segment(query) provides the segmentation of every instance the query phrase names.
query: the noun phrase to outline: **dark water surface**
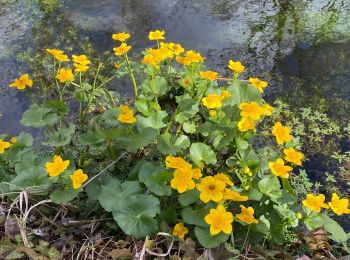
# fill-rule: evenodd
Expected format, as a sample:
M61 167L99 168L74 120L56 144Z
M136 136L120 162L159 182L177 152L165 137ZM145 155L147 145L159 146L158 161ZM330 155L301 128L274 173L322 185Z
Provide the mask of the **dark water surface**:
M327 107L326 111L331 115L349 119L350 81L350 0L260 0L134 0L68 0L64 1L48 0L0 0L0 83L1 87L0 98L0 133L7 132L14 134L23 129L18 122L22 113L28 106L27 100L23 94L7 87L14 78L30 69L19 71L19 63L15 57L28 48L38 51L51 46L52 42L68 34L73 30L77 32L79 39L88 39L99 53L111 49L114 45L110 34L122 31L130 32L133 36L130 42L134 51L148 46L147 34L150 30L165 29L167 40L181 43L185 48L198 50L205 56L208 67L219 71L222 75L226 74L227 61L231 59L240 60L246 65L247 70L243 77L258 76L270 82L266 97L270 102L280 97L290 104L300 106L317 106L321 101Z

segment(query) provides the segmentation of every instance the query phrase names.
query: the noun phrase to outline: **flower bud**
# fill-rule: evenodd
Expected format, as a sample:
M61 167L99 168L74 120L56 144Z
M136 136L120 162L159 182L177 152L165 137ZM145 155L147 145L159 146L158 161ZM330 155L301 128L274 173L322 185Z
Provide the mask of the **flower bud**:
M216 110L213 109L209 111L209 116L211 117L215 117L217 114Z
M251 172L249 167L247 166L245 166L242 168L242 172L246 174L249 174Z
M16 137L12 137L10 140L11 145L12 144L16 144L17 142L17 138Z
M297 219L302 219L303 217L302 213L301 212L297 212L295 215Z

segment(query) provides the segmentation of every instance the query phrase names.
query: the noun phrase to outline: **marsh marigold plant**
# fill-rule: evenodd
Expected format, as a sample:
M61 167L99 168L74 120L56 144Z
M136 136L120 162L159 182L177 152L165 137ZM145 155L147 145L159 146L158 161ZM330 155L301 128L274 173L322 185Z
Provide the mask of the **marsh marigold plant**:
M269 132L261 133L259 125L268 117L275 113L275 109L263 100L262 93L268 91L268 83L244 72L245 68L241 62L233 59L228 62L224 78L205 67L205 57L195 50L186 49L179 43L166 41L165 31L157 29L148 33L149 45L137 54L132 35L127 32L117 32L111 36L110 43L115 45L108 60L99 60L90 53L71 53L65 50L47 48L45 54L51 63L39 78L26 74L8 83L13 91L22 91L34 101L23 114L21 122L24 126L42 129L43 136L42 143L35 141L29 133L22 132L12 141L12 135L0 134L0 187L10 194L26 192L30 202L50 198L49 203L82 205L93 202L100 205L94 214L111 217L123 234L123 239L128 235L139 240L147 237L154 241L158 232L174 237L175 241L187 238L186 247L192 243L205 248L215 248L226 242L235 247L232 252L242 251L249 247L249 243L281 244L288 245L291 238L297 237L300 230L324 227L332 239L346 248L347 233L331 217L350 213L348 200L342 193L324 194L307 194L305 198L300 198L294 188L293 179L305 160L299 138L295 138L290 124L284 117L279 121L269 120ZM117 82L122 82L123 92L132 94L125 97L116 92L114 87Z

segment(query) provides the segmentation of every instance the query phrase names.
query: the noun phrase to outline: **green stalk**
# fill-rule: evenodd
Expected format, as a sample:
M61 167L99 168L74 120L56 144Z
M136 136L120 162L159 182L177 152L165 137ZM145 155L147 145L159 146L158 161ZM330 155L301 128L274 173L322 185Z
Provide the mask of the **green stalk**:
M79 118L81 133L83 130L83 102L81 98L79 101ZM80 86L78 87L82 87L82 74L83 73L79 72L79 80Z
M137 85L136 80L133 73L132 69L130 65L127 53L124 54L125 61L127 65L128 70L132 80L133 84L134 92L136 100L138 97Z

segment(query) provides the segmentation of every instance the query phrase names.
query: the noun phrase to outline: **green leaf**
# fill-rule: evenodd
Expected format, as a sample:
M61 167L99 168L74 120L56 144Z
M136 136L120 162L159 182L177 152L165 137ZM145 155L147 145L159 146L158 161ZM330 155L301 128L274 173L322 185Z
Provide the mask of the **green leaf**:
M185 192L180 194L178 198L179 201L182 206L187 206L197 201L199 197L199 191L197 189L193 189L189 191L187 191Z
M159 129L164 127L167 125L162 121L169 115L164 111L158 111L153 113L147 117L142 117L144 116L138 115L136 116L138 120L137 122L137 126L139 130L141 130L145 128L150 128Z
M135 195L131 196L123 197L116 207L113 211L113 216L119 226L124 232L125 234L130 235L136 238L142 238L148 235L153 235L158 229L158 224L154 217L160 213L160 204L158 199L150 195Z
M221 232L217 235L213 236L210 234L209 229L208 227L198 227L198 225L195 229L195 234L199 242L203 247L208 248L213 248L217 247L222 243L226 242L229 237L230 236L226 234L222 232Z
M185 223L198 226L202 226L206 227L209 225L204 221L204 217L209 213L209 208L200 208L195 210L189 207L185 207L182 211L181 216L182 214L182 218Z
M157 76L153 78L155 79L149 80L145 80L140 86L140 92L146 96L150 98L157 97L159 97L166 94L168 91L170 87L167 82L167 80L163 77Z
M97 132L88 132L80 135L79 142L84 145L90 145L96 147L97 147L103 144L105 140L103 136Z
M282 178L282 182L283 188L284 189L288 192L294 197L298 196L297 195L289 182L290 181L286 178Z
M196 132L196 126L195 122L184 122L183 125L183 130L187 133L192 134Z
M68 112L68 109L65 103L65 102L58 100L50 100L45 102L45 107L46 107L55 112L61 113L65 113Z
M304 222L304 223L309 230L313 230L317 228L322 226L324 223L324 221L320 214L319 214L312 212L308 217L303 220Z
M179 112L175 117L175 121L176 121L182 124L188 121L199 111L198 106L194 100L188 95L183 95L185 96L180 96L176 97L177 102L180 109L179 108Z
M158 106L156 102L153 102L145 98L140 98L135 102L135 106L137 110L143 114L145 116L150 116L154 113L154 109L156 111L160 109L159 104Z
M217 161L216 156L212 149L207 145L203 143L193 143L191 146L190 151L190 155L192 160L197 164L198 164L203 161L207 164L210 164L215 165Z
M231 84L227 90L233 95L229 98L232 100L230 104L234 104L238 105L244 102L250 102L255 101L262 104L262 100L261 95L257 89L253 86L245 82L244 82L237 80Z
M33 145L33 138L31 134L25 132L21 132L17 138L18 143L25 146L29 146L28 147Z
M250 199L248 200L253 200L260 201L263 195L260 191L258 185L258 181L255 179L254 179L250 186L250 189L247 191L245 191L241 192L241 195L244 195L248 197Z
M99 197L99 201L101 205L106 211L110 212L116 209L117 208L119 203L132 195L139 194L143 192L143 190L139 182L137 181L125 181L124 183L120 183L120 181L115 179L112 179L108 185L102 185L102 189L101 193Z
M260 191L264 194L271 198L274 201L279 198L283 196L282 195L280 184L279 181L277 177L272 175L270 176L265 177L259 181L258 186Z
M160 214L160 218L166 222L169 223L176 223L176 209L171 207L169 208L167 208L163 210Z
M21 121L21 124L25 126L29 126L37 128L45 127L50 126L54 126L58 121L58 116L56 113L52 113L50 109L33 104L33 105L29 106L31 107L23 113Z
M347 240L349 240L349 237L342 227L335 221L328 216L324 214L321 214L321 217L323 221L323 226L331 235L331 237L330 238L336 242L344 244L346 244Z
M27 168L20 172L18 174L11 182L12 185L10 186L11 190L18 190L22 188L23 189L31 187L35 187L48 188L51 184L51 180L47 173L46 174L46 170L42 167L34 166L36 167L33 167Z
M168 184L168 182L172 179L173 175L172 172L169 171L162 167L159 167L149 162L145 162L139 172L139 180L146 185L149 190L155 194L159 196L170 196L171 194L171 188Z
M158 141L157 148L161 153L167 155L171 154L175 154L181 151L182 150L186 149L190 146L190 142L189 138L185 135L179 135L176 139L176 136L170 134L170 133L166 133L158 137Z
M119 122L117 119L120 113L120 109L118 108L113 108L106 111L105 111L102 117L106 124L110 126L117 126Z
M72 136L75 132L75 125L71 123L70 123L68 127L69 128L59 128L58 131L54 131L50 137L47 141L42 143L43 145L55 147L59 147L64 146L70 143Z
M54 203L59 204L73 200L79 193L81 189L75 189L77 190L70 189L68 190L57 190L51 193L50 198Z
M158 134L157 130L152 128L145 128L138 134L132 135L129 133L125 132L120 135L117 139L119 143L120 148L123 148L130 152L132 152L140 148L148 145L154 141Z

